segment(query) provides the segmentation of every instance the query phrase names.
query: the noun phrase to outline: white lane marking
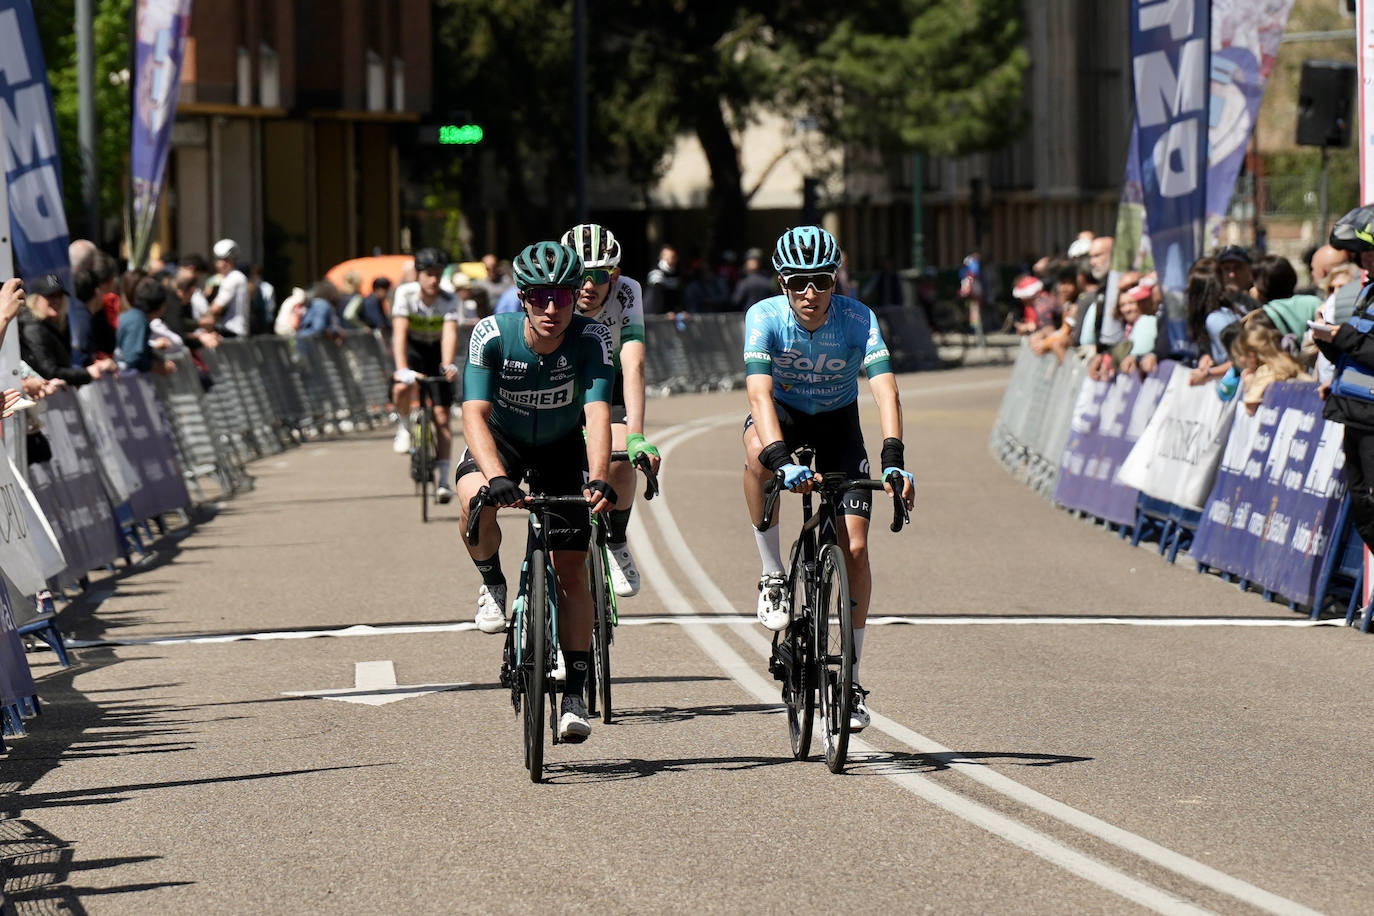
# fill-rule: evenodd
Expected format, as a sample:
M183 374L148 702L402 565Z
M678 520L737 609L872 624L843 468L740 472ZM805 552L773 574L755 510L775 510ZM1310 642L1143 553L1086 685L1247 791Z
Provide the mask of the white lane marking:
M456 689L468 684L397 685L394 662L390 660L355 662L355 686L351 688L283 692L283 696L311 697L374 706L379 706L428 694Z
M954 758L949 764L952 769L1019 802L1194 881L1271 913L1313 915L1316 911L1227 874L1051 798L994 771L982 763ZM664 545L710 606L734 618L739 616L731 603L698 561L683 537L665 501L646 501L646 511L654 518ZM950 749L875 712L872 726L920 753L954 754ZM684 426L669 428L660 438L659 448L665 460L676 445L694 436L698 430ZM771 644L754 626L740 626L735 632L765 659L771 654ZM636 554L653 541L642 534L636 540ZM638 516L632 516L632 523L642 525ZM660 563L658 575L667 575Z
M882 775L901 787L940 808L1119 896L1160 913L1174 914L1210 912L1122 872L989 808L942 787L925 777L911 773ZM710 628L689 625L685 630L707 656L760 703L780 706L778 689L763 677ZM692 605L672 581L649 537L637 540L636 553L654 589L672 612L693 616ZM872 752L872 747L852 738L854 748ZM742 634L748 625L738 624Z
M1171 618L1167 617L1133 618L1108 617L998 616L987 617L930 615L913 617L897 616L869 617L867 626L884 625L1082 625L1107 626L1162 627L1285 627L1346 626L1344 618L1333 618L1313 621L1309 619L1225 618Z

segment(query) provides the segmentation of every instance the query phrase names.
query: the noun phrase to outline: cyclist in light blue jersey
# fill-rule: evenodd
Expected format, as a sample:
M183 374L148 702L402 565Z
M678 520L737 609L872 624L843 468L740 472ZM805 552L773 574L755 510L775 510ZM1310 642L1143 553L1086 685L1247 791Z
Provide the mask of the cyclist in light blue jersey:
M789 229L777 240L772 261L784 293L755 303L746 314L744 355L750 412L743 427L746 456L744 491L762 563L757 612L761 624L775 632L787 626L786 585L776 514L768 531L760 532L767 483L780 473L787 488L806 493L813 471L793 462L792 451L804 443L814 448L816 472L843 472L853 479L871 479L858 413L858 375L864 372L878 409L883 441L881 452L884 479L896 470L903 477L903 499L909 509L914 506L914 476L904 468L903 424L898 388L875 314L860 301L833 293L841 252L832 234L816 226ZM854 686L850 730L864 729L871 722L860 683L860 666L872 582L866 550L871 504L868 491L852 490L840 502L844 525L835 533L846 558L855 632Z

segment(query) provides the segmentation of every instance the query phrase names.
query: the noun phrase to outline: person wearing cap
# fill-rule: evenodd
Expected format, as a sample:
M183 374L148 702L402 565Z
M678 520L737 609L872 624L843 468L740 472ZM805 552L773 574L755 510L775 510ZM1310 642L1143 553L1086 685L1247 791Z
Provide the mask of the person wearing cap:
M735 310L746 311L756 303L777 294L772 275L763 270L763 252L758 248L750 248L746 252L743 264L743 273L732 294L732 304Z
M1030 334L1041 326L1042 318L1048 318L1047 314L1042 316L1041 305L1052 305L1052 298L1044 295L1044 282L1030 273L1019 278L1014 284L1012 294L1022 308L1022 318L1014 326L1018 334Z
M26 310L19 315L21 359L45 379L53 379L75 386L85 385L101 376L105 369L100 362L93 364L87 369L72 366L70 342L62 324L67 306L65 290L56 274L45 274L27 282Z
M247 277L238 267L239 250L235 241L225 238L215 243L213 250L219 281L214 300L210 304L210 313L213 317L215 327L223 333L234 336L248 336L248 323L250 300L250 292Z
M1248 294L1253 284L1252 257L1245 247L1237 245L1228 245L1219 250L1216 256L1217 265L1223 284L1228 290Z

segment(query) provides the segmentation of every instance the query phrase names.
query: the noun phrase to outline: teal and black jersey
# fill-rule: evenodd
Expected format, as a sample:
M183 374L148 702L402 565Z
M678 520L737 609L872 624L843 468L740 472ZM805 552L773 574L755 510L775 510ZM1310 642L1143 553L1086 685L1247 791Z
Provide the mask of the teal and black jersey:
M486 401L494 405L489 424L507 438L523 444L538 445L554 441L580 427L584 402L610 402L614 374L611 337L605 326L579 315L574 315L559 347L553 353L538 355L526 344L524 312L491 315L473 326L463 378L464 401Z

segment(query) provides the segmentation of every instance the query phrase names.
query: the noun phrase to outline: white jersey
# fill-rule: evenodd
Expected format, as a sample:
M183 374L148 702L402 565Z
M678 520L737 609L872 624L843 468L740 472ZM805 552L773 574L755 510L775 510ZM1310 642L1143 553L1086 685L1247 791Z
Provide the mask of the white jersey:
M238 336L246 336L248 332L248 317L250 302L250 294L247 277L235 267L222 277L213 305L225 307L220 319L220 323L224 329Z
M605 326L611 333L615 366L618 372L620 367L619 353L623 344L632 341L645 342L645 324L641 285L637 280L622 276L610 290L600 312L593 316L586 316Z
M455 295L440 289L431 304L426 305L421 297L419 282L413 281L399 285L395 291L391 312L392 319L403 317L408 318L408 341L424 344L436 344L440 342L444 323L448 321L458 322L460 317L459 304Z

